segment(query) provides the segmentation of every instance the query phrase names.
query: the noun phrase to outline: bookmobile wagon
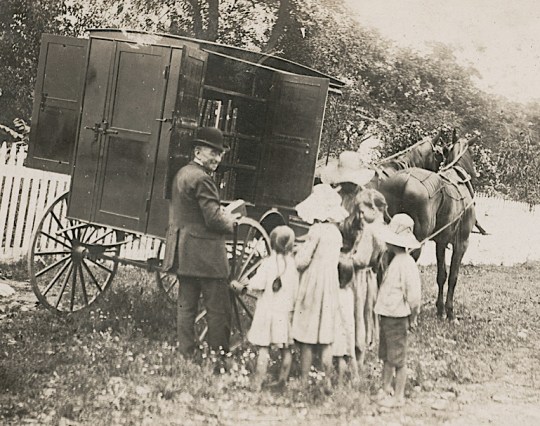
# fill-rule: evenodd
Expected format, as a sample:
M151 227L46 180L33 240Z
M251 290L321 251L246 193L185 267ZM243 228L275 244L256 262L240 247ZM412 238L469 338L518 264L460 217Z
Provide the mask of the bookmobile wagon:
M240 219L227 243L231 266L231 280L252 276L269 249L268 233L277 225L289 222L294 215L294 206L311 192L328 92L338 92L343 83L317 71L283 59L230 46L177 36L109 29L90 30L88 39L43 34L40 54L28 154L26 166L71 175L70 190L55 200L44 213L34 232L28 258L30 277L34 292L42 305L57 313L72 313L88 307L110 286L119 264L143 267L154 273L159 287L173 301L181 287L176 277L159 270L166 232L172 179L178 170L190 160L190 143L198 126L215 126L221 129L230 148L215 175L223 204L239 198L247 202L247 216ZM145 260L122 257L122 245L139 238L152 239L150 253ZM231 291L236 326L242 336L251 312L245 298ZM205 328L201 326L200 339L204 338ZM202 309L198 319L205 317Z

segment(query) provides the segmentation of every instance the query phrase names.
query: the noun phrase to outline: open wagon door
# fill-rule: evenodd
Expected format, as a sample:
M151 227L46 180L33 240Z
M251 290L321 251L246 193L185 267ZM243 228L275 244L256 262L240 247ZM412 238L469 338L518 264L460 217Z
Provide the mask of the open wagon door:
M269 119L263 140L263 149L257 181L256 205L282 207L292 207L309 195L312 188L329 84L328 79L277 73L275 76L269 108Z
M186 45L181 49L173 49L171 61L169 84L165 101L163 125L161 131L160 143L156 165L147 229L146 233L160 237L165 237L168 223L169 206L168 201L171 194L171 185L177 171L189 162L191 157L191 142L198 124L199 110L202 94L204 78L206 70L208 54L201 50Z
M86 63L88 40L69 37L44 34L41 41L38 72L35 89L33 110L28 154L25 165L34 168L67 174L71 171L71 160L76 142L77 130L83 87L83 82Z

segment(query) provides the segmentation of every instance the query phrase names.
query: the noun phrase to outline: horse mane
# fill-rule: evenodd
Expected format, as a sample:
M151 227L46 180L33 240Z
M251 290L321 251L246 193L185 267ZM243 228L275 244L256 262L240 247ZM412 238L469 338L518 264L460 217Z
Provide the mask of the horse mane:
M433 163L436 163L436 159L435 155L436 151L435 146L441 135L441 130L433 139L428 138L424 138L402 151L399 152L379 162L383 169L397 171L408 168L417 167L426 168L427 166L425 158L433 157ZM433 164L429 169L438 167L440 164Z
M454 168L460 168L472 177L476 177L476 171L473 156L470 147L476 140L476 136L468 140L461 139L454 143L453 143L445 157L441 171L445 171Z

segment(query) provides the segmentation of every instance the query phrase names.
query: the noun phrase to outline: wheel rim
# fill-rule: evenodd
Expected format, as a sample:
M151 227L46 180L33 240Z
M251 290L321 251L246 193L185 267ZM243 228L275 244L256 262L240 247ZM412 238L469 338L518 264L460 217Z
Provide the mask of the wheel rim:
M31 284L38 300L47 308L58 313L69 313L83 310L97 300L109 287L117 270L120 233L112 229L93 225L67 218L67 192L61 196L48 208L34 232L29 253L28 262Z

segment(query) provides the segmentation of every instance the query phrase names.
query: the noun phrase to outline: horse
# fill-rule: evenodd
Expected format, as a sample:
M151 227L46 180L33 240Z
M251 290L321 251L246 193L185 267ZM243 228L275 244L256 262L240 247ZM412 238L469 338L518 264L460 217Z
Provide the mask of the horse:
M447 150L447 154L442 167L438 173L415 167L399 171L381 183L379 190L385 196L391 216L397 213L406 213L412 217L415 224L414 233L419 241L434 240L436 245L438 297L436 303L438 317L442 318L445 310L448 321L455 321L453 298L461 262L469 243L469 238L476 221L474 202L474 192L471 182L471 176L476 176L472 154L468 148L476 141L475 137L469 140L462 139L454 142ZM452 243L452 254L449 275L447 271L445 259L446 248ZM446 302L444 302L444 286L448 278ZM412 255L417 259L420 254L420 250Z
M442 132L440 129L436 136L431 139L425 138L417 142L404 150L397 153L378 162L375 168L375 176L367 186L377 190L382 182L401 170L409 168L416 167L436 172L439 168L441 163L444 159L444 154L443 150L437 143L441 137Z

